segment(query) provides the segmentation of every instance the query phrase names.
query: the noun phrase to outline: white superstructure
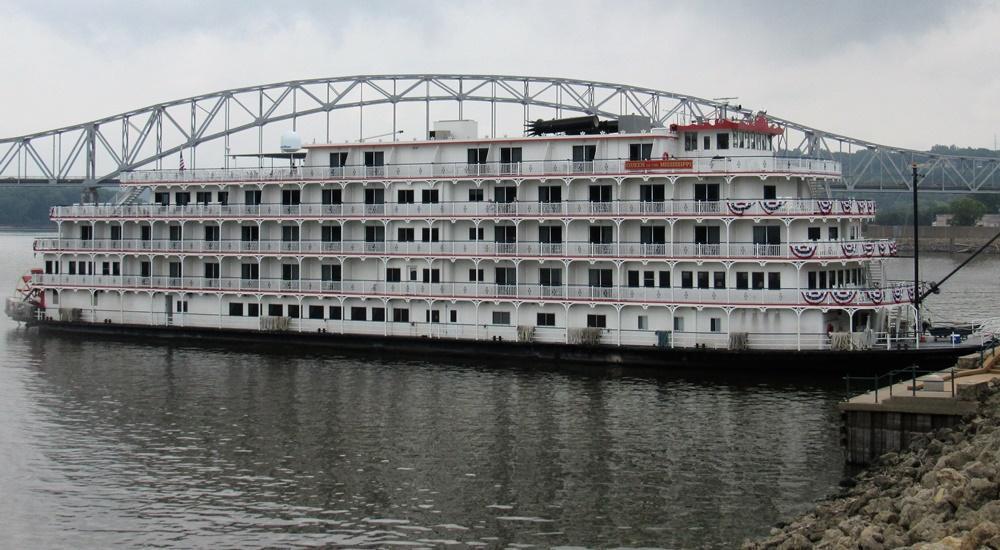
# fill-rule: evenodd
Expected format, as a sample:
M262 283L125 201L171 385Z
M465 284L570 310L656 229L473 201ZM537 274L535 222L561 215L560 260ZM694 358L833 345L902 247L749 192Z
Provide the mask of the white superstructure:
M847 333L847 346L877 346L901 308L910 308L912 288L883 281L881 259L895 254L894 242L864 240L861 228L876 215L872 201L827 199L824 183L840 178L840 166L832 160L777 156L771 139L782 131L761 117L747 121L722 121L628 133L478 139L475 121L441 121L429 140L305 145L306 157L292 167L215 170L165 170L125 174L122 197L116 204L59 206L51 211L60 235L35 241L45 269L33 282L44 289L44 317L87 322L497 340L676 347L811 349L842 346L834 336ZM281 145L298 145L298 136L288 135Z

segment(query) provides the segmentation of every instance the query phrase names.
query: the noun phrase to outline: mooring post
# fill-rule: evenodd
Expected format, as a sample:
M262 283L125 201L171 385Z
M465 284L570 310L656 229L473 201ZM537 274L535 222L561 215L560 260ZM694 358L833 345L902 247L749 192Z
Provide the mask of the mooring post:
M912 379L911 386L912 394L915 398L916 390L916 365L914 365L910 367L911 369Z

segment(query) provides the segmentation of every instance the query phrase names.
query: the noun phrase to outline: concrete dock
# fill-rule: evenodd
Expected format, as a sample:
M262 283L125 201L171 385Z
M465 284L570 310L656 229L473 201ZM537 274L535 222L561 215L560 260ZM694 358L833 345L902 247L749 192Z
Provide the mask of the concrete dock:
M872 390L852 397L839 405L843 418L843 430L847 462L855 464L868 464L886 452L898 451L906 447L914 436L958 424L963 417L973 414L979 409L979 398L986 390L990 381L1000 377L997 349L962 357L954 368L933 372L900 370L877 378L851 379L856 383L868 382Z

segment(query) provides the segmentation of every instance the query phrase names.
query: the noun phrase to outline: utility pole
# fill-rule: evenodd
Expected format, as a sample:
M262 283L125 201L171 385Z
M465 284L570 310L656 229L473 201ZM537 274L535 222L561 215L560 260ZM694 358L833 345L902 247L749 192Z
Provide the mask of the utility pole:
M913 273L914 295L913 304L915 308L914 328L915 332L915 345L918 350L919 348L921 330L920 321L920 311L921 293L919 285L919 245L918 232L919 222L918 217L919 213L918 208L918 170L916 162L912 163L912 183L913 205L913 244L914 248L913 259Z

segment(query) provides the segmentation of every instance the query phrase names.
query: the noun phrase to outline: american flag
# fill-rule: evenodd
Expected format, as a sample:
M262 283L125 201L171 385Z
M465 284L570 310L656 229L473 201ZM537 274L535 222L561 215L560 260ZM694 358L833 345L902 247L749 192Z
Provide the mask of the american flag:
M180 172L185 170L185 164L182 150L180 153L179 168Z

